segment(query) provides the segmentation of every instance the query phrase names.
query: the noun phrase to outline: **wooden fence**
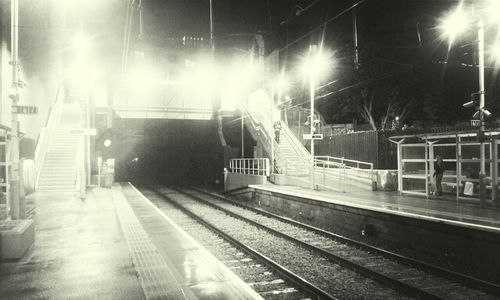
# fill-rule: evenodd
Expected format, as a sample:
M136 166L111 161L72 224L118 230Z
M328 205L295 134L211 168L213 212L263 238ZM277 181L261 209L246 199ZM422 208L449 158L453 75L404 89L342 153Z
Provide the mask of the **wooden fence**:
M343 134L339 135L325 136L323 140L317 142L317 155L327 156L342 157L349 159L364 161L373 163L376 169L397 169L397 147L387 139L394 134L392 132L372 131L363 131Z

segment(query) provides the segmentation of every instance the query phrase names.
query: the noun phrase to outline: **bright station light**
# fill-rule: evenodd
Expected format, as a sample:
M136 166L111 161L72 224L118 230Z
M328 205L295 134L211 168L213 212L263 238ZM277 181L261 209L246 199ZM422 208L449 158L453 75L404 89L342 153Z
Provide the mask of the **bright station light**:
M500 1L498 0L488 0L486 3L485 11L489 22L493 23L497 22L496 23L500 22Z
M303 57L300 67L302 73L304 77L309 78L313 75L315 78L319 78L325 75L329 71L330 71L333 63L332 54L328 51L322 48L319 48L316 53L309 52L307 56Z
M281 95L284 91L288 89L289 83L286 77L282 72L275 80L274 85L275 88L278 95Z
M443 35L451 41L453 41L456 37L456 36L465 31L466 31L469 24L468 16L463 9L461 5L456 8L453 12L446 16L442 21L440 28L443 33Z
M71 40L71 46L74 50L76 54L79 58L81 58L85 57L88 53L90 49L91 45L90 38L80 33Z
M491 47L490 52L490 54L494 61L498 64L500 64L500 41L498 41Z

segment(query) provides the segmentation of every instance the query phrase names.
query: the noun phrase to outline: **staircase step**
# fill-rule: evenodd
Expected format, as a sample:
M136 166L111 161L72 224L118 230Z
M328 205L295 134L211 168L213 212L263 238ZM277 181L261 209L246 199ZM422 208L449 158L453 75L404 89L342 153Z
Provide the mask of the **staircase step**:
M37 190L38 192L51 193L74 193L79 192L74 188L70 189L66 189L60 188L62 189L48 188L42 188L38 187Z
M55 182L57 183L38 183L38 186L37 184L38 189L75 189L76 184L74 183L59 183Z

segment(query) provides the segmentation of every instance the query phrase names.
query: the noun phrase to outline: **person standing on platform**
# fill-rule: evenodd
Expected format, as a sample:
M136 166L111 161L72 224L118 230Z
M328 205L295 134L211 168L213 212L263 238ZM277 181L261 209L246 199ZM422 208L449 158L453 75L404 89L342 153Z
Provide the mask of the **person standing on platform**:
M280 121L276 121L274 124L274 131L275 139L276 143L280 144L280 132L282 128L281 127L281 123Z
M442 193L442 180L444 173L445 169L443 160L441 156L437 155L436 157L436 161L434 165L434 170L433 178L435 175L436 179L436 195L441 197Z

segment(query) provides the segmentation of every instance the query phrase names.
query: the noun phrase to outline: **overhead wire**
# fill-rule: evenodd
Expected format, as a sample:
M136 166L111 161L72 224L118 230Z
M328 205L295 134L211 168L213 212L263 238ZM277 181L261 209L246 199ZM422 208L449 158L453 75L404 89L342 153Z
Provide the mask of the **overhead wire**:
M315 27L309 31L298 38L279 49L279 53L287 49L291 46L297 43L310 35L319 29L323 28L329 23L335 20L346 13L353 9L361 4L367 0L361 0L347 8L342 11L334 16L330 18L329 18L321 24Z

